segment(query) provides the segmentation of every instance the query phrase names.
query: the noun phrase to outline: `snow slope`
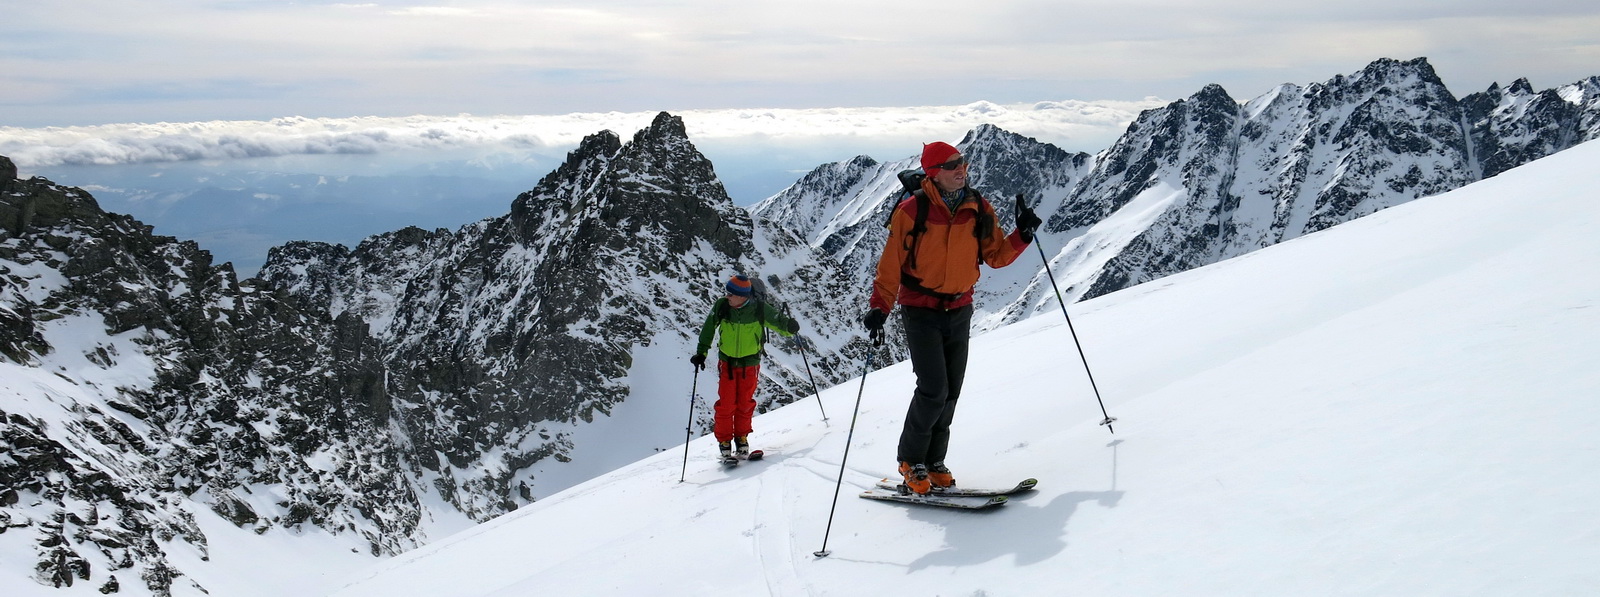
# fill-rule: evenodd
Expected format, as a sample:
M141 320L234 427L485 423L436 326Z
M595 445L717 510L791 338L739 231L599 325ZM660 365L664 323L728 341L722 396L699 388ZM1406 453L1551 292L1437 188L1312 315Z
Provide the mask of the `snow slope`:
M1600 276L1599 143L1589 143L1459 190L1395 207L1317 234L1072 306L1073 320L1117 428L1108 434L1059 311L977 337L949 463L963 485L992 485L1038 476L1039 489L991 513L963 513L858 500L854 494L891 469L896 436L913 380L908 363L899 364L822 392L828 426L809 399L758 418L754 437L770 458L726 471L714 463L710 437L691 442L685 480L679 483L684 452L668 450L353 576L339 596L588 594L859 595L863 594L1012 595L1048 591L1095 595L1576 595L1600 589L1600 438ZM862 395L826 557L818 559L858 393Z

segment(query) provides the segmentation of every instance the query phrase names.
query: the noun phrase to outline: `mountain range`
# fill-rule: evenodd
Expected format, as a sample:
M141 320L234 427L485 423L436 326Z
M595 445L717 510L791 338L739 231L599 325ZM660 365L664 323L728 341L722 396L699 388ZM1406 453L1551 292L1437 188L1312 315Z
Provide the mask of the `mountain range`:
M727 275L746 272L759 280L766 298L799 318L810 347L772 345L758 396L763 411L793 403L874 366L858 320L902 171L914 167L915 157L884 163L865 156L820 166L782 192L747 210L734 205L677 117L663 113L628 140L606 130L586 138L565 162L512 202L510 212L453 230L408 228L368 238L356 247L301 241L274 248L258 277L243 280L193 242L160 236L135 219L102 211L87 192L39 178L19 180L11 162L0 157L0 397L0 447L0 544L32 558L22 573L45 585L165 595L201 587L199 564L174 555L180 548L206 554L212 541L201 520L213 514L248 533L322 533L359 540L364 554L393 555L516 508L709 429L709 379L688 366L698 328ZM1069 304L1242 255L1422 197L1464 186L1600 136L1600 77L1536 93L1525 80L1456 99L1424 60L1378 60L1359 72L1306 86L1285 85L1243 103L1216 86L1140 116L1113 146L1097 154L1072 153L988 125L975 129L957 144L972 160L973 184L992 201L1007 229L1019 194L1045 218L1037 243L1056 280L1029 260L986 273L976 301L983 331L1056 308L1053 281ZM892 350L878 367L903 358Z

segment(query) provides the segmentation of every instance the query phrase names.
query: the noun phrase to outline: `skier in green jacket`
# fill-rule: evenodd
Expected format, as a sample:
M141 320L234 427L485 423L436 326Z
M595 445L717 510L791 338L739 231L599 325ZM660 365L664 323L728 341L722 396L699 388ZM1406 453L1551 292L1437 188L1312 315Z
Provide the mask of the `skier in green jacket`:
M720 334L718 371L719 375L718 399L714 408L714 432L723 459L743 459L749 456L748 436L751 431L751 421L756 405L754 394L759 378L760 359L767 327L786 337L796 334L800 327L798 322L784 315L764 301L753 298L752 282L746 276L734 275L726 284L727 296L716 301L702 327L696 354L691 357L691 363L702 370L714 335Z

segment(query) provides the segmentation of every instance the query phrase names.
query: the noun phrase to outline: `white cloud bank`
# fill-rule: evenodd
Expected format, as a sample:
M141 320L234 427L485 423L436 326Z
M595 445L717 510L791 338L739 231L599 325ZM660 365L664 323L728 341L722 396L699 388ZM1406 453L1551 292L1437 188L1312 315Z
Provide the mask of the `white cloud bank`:
M0 127L0 155L10 156L23 170L61 166L107 165L242 159L299 155L378 154L443 151L546 152L574 146L585 136L608 129L626 137L648 124L657 112L611 112L537 116L435 116L324 118L285 117L262 121L216 121L181 123L142 123L40 128ZM672 112L683 118L691 138L698 142L796 144L858 139L863 146L903 142L908 155L916 150L911 140L957 139L976 125L990 124L1070 149L1094 152L1107 146L1141 111L1166 103L1150 97L1142 101L1055 101L1004 105L981 101L967 105L885 108L688 110Z

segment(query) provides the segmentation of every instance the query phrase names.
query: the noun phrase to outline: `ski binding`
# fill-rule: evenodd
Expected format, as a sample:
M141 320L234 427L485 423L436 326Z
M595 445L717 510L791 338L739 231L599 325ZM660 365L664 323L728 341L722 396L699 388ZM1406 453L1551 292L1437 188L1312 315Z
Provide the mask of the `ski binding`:
M1031 490L1036 486L1037 480L1029 477L1010 489L996 489L970 488L957 486L945 488L935 487L930 491L929 495L956 497L977 497L1004 496ZM909 493L899 481L885 478L877 482L875 487L878 489L898 491L904 493Z
M735 455L731 455L719 458L720 463L726 467L737 466L742 460L757 461L764 459L764 452L760 450L754 450L743 456Z

